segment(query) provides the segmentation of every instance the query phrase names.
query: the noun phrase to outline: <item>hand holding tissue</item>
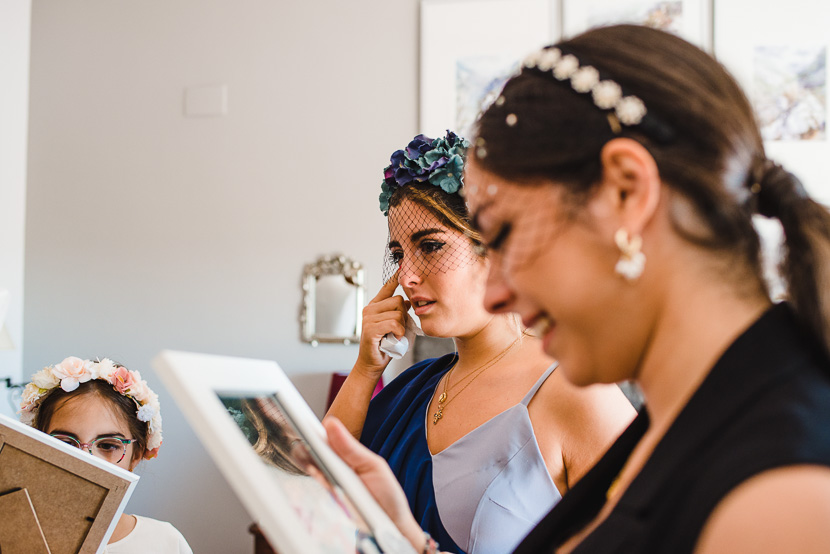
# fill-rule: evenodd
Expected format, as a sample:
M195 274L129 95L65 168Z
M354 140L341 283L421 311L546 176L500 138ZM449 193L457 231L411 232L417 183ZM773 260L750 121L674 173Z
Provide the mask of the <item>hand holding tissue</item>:
M423 331L417 325L412 317L407 313L406 331L404 336L398 339L391 333L387 334L381 339L379 347L380 351L388 355L394 359L401 359L406 353L411 343L413 342L416 335L423 336Z

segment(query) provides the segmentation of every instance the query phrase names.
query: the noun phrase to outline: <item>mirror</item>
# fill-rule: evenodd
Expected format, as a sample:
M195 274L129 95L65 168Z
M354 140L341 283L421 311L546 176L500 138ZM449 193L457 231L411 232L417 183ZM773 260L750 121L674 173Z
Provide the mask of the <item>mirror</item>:
M359 341L362 319L362 310L364 303L364 271L360 263L341 255L320 257L315 263L306 265L303 274L303 303L301 319L302 339L316 347L320 342L349 344Z

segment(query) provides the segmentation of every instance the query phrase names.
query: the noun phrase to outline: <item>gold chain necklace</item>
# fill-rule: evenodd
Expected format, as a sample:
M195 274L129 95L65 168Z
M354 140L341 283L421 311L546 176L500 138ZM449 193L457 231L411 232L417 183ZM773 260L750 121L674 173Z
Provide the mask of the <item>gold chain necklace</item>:
M447 382L445 383L444 392L447 394L472 377L477 377L479 373L488 368L490 363L491 362L495 363L492 359L483 366L475 371L469 373L447 388L454 367L449 372L447 376ZM531 336L527 331L523 331L520 337L525 336ZM456 352L456 356L453 365L458 364L458 357ZM507 350L513 346L516 341L515 341L505 349Z
M448 389L448 385L452 374L457 364L452 367L448 373L444 382L444 389L438 400L438 408L436 412L433 416L433 424L436 425L443 417L443 410L456 398L479 376L487 369L493 366L505 356L521 339L521 335L492 359L487 362L481 367L477 369ZM471 376L472 377L451 399L447 400L447 392Z

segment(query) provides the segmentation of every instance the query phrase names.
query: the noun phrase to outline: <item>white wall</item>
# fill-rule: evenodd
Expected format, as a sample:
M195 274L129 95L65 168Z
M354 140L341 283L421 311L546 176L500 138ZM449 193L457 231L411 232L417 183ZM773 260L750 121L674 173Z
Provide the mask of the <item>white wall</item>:
M334 0L145 0L139 3L116 0L33 0L28 200L26 224L25 376L68 355L109 356L143 372L157 391L161 383L149 368L150 359L163 347L277 360L290 373L319 413L328 387L323 373L351 367L357 347L323 345L315 349L299 341L300 278L303 265L323 254L341 252L366 264L370 299L379 284L386 229L377 205L382 169L391 153L417 132L417 0L364 0L356 4ZM161 389L166 437L158 460L144 463L141 481L127 511L173 521L199 553L252 552L248 517L165 392ZM185 87L226 82L230 107L227 117L194 119L181 115Z
M9 377L18 382L22 374L23 346L24 241L25 215L27 125L29 86L29 56L31 0L4 0L0 5L0 100L0 289L7 289L10 293L10 303L5 325L15 348L11 350L0 350L0 378ZM0 413L12 416L14 412L8 401L4 386L0 384Z

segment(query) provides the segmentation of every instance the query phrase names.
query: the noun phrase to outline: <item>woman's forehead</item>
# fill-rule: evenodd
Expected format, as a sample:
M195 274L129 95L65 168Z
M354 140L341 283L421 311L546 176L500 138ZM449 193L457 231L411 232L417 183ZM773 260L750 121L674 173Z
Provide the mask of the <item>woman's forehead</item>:
M452 232L435 214L425 207L406 199L399 204L390 208L388 218L389 233L391 239L398 242L403 239L410 239L415 235L431 230L438 232Z
M510 186L508 182L492 174L481 168L474 162L470 161L465 168L465 199L471 216L473 216L480 210L487 206L492 204L497 201Z
M472 166L470 167L470 182L465 184L465 196L473 227L479 229L482 218L517 218L526 219L530 216L536 216L543 212L552 215L560 212L564 198L562 188L544 179L519 183L513 182Z

